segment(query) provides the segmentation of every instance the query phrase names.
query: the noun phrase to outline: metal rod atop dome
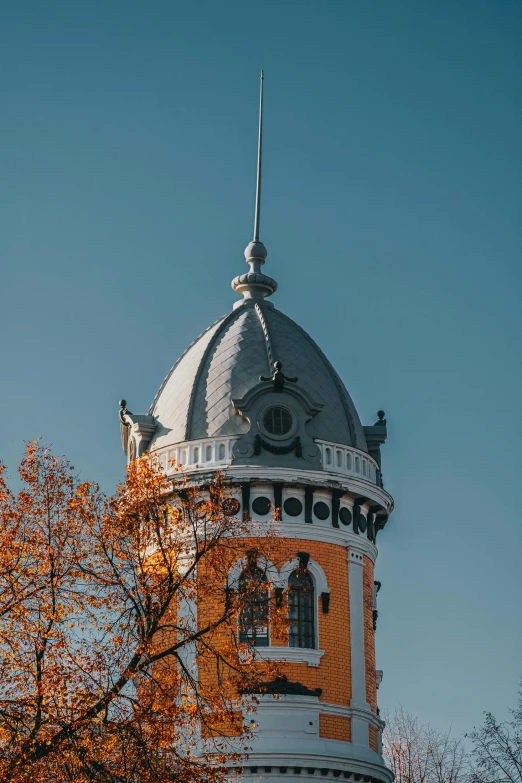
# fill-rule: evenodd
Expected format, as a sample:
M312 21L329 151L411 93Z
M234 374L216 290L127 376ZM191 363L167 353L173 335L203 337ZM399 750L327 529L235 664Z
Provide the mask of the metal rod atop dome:
M264 274L261 269L265 262L267 255L266 248L259 238L260 220L261 185L262 148L263 108L263 93L264 73L261 69L260 81L259 124L256 193L253 240L246 247L244 253L246 261L250 268L248 273L235 277L232 283L232 288L246 300L260 301L274 293L277 289L277 282L272 278ZM235 306L243 306L240 301Z
M263 94L264 72L262 69L260 75L260 92L259 115L258 146L257 169L256 192L254 231L253 242L259 242L260 211L261 193L261 175L262 153L262 133L263 111Z

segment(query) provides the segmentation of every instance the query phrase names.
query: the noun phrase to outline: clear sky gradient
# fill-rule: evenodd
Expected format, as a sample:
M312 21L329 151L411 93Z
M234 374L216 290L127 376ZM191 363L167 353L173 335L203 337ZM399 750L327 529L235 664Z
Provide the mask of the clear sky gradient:
M314 0L174 1L0 2L0 231L2 360L0 454L14 471L26 440L41 436L70 458L81 475L111 492L124 471L116 403L124 396L133 412L145 413L165 375L190 342L235 303L229 280L246 269L242 252L252 233L259 68L265 68L265 139L261 237L269 250L265 271L280 282L273 303L310 332L342 375L365 424L372 424L380 407L386 410L390 435L383 456L386 488L396 497L396 510L380 539L378 665L385 673L379 697L382 709L400 704L441 727L468 730L487 708L504 715L522 673L520 448L522 440L521 299L522 201L522 6L515 0Z

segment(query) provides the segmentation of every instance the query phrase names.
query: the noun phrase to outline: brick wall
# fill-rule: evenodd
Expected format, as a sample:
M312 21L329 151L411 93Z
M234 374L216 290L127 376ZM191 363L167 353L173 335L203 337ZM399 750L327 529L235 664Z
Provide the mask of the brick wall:
M376 752L378 752L377 733L375 726L369 724L368 728L369 732L369 747Z
M333 739L347 742L351 742L351 720L347 717L325 714L320 714L320 737L328 739Z
M318 668L310 667L305 663L282 663L280 668L290 681L297 681L313 689L322 688L321 700L346 706L350 703L351 693L350 643L347 549L340 545L297 539L284 539L277 543L272 559L278 569L286 562L296 557L299 551L307 551L312 559L320 564L326 575L328 585L331 591L329 614L323 614L321 598L317 595L317 612L319 648L325 651ZM218 601L206 601L205 606L198 607L198 619L201 625L218 617L222 608L223 595ZM271 628L271 644L287 646L287 633L285 627ZM216 676L212 672L212 663L209 659L209 667L200 667L200 677L204 678ZM245 551L257 544L257 548L263 549L259 541L244 540Z

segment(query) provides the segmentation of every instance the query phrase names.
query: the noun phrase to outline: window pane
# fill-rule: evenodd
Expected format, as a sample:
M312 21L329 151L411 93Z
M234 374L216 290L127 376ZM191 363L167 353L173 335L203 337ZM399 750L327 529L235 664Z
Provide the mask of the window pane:
M263 424L267 432L276 435L283 435L291 431L293 421L290 412L285 408L277 406L272 406L265 411L263 418Z
M308 572L302 569L298 569L290 575L289 580L288 604L289 608L289 647L314 648L314 591L312 578Z
M239 581L239 591L253 593L248 603L241 609L239 620L239 641L248 642L255 646L269 646L269 593L266 584L266 577L259 567L255 566L241 573Z

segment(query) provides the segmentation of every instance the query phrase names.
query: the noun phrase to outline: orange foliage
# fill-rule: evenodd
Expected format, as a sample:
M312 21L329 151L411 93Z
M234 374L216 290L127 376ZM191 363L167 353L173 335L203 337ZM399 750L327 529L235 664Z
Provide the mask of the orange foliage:
M41 783L124 783L220 781L225 777L224 762L238 759L249 736L247 725L237 718L249 705L237 696L274 674L263 664L249 665L247 652L237 641L237 615L253 593L236 593L232 600L224 600L229 566L245 554L244 537L255 538L250 520L235 518L223 480L218 476L203 490L191 486L181 473L168 480L151 455L136 460L128 467L126 479L113 498L106 498L95 484L79 482L66 460L54 456L37 442L29 443L19 471L25 487L15 496L9 488L0 465L0 781ZM264 533L255 544L260 556L273 560L276 538ZM198 617L196 602L211 608ZM235 739L226 736L233 724ZM210 668L220 676L206 676Z

